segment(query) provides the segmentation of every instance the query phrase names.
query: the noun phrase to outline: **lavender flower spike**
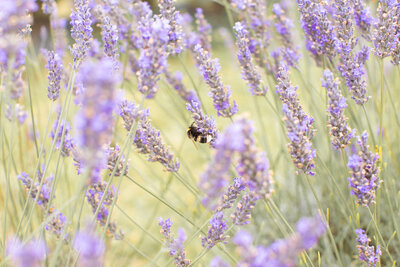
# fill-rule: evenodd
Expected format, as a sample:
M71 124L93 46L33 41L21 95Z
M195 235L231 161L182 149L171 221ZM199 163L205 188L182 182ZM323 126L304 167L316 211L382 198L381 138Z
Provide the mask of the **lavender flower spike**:
M231 216L234 225L245 225L250 223L251 215L251 211L254 209L256 202L260 197L253 191L251 191L251 192L243 196L242 200L238 203L236 207L236 210Z
M351 129L347 122L348 119L345 117L344 112L347 106L346 100L342 95L339 88L339 80L333 78L333 73L328 69L324 71L324 79L322 79L322 86L326 88L327 92L328 100L328 110L327 108L329 123L328 121L328 126L330 129L330 133L333 147L336 149L343 149L350 144L352 138L355 134L355 130Z
M246 188L246 185L242 179L238 177L237 177L233 179L233 183L229 185L226 191L221 198L220 202L217 207L216 211L222 211L222 210L231 208L234 203L241 192L242 191Z
M368 135L365 131L358 139L357 143L360 148L359 154L354 154L349 157L348 166L351 177L348 178L349 184L351 188L351 194L356 196L357 198L356 202L363 206L368 206L372 203L375 203L375 197L376 191L380 185L380 181L378 176L380 171L379 167L377 166L377 162L379 158L378 154L374 154L369 151L369 147L367 144L367 139Z
M358 244L357 246L359 253L359 259L367 264L368 267L372 267L372 266L376 267L376 263L380 262L379 261L379 257L382 253L380 249L379 245L375 248L374 246L370 246L371 239L366 235L364 230L362 229L356 229L355 231L358 236L357 239Z
M91 16L88 0L75 0L74 3L75 10L71 14L71 23L70 21L72 27L71 31L71 35L75 42L70 49L73 57L74 63L74 69L77 70L84 59L89 49L90 44L92 37L92 32L93 30L91 26L92 21Z
M242 71L242 77L247 83L250 87L250 90L253 95L265 95L267 91L267 87L263 83L260 75L256 67L253 63L251 59L251 53L249 49L250 43L249 39L248 32L245 28L240 22L236 22L234 28L236 32L236 43L238 47L238 58Z
M371 28L373 21L373 19L368 8L364 0L354 0L352 1L353 7L354 17L356 24L361 31L362 35L365 39L369 41L371 37Z
M305 113L297 97L297 92L296 94L297 87L292 87L288 75L287 70L285 66L281 66L278 72L277 77L278 84L277 87L277 91L283 103L282 108L285 115L284 119L287 130L287 135L290 141L288 145L288 149L294 163L297 168L306 174L313 176L315 174L313 170L314 168L314 159L316 156L316 151L312 147L311 139L314 135L314 131L312 128L313 118Z
M118 68L118 64L117 61L119 56L118 51L118 39L119 39L117 26L111 23L109 16L106 15L104 10L103 10L99 7L98 11L100 14L100 21L101 21L100 25L102 38L104 45L104 53L115 62L115 67Z
M100 238L96 236L93 230L89 228L78 232L74 239L73 243L73 247L79 252L78 266L83 267L94 267L103 266L104 262L105 244Z
M178 236L176 239L171 232L172 223L170 219L163 220L160 216L159 221L159 226L161 226L161 233L164 237L164 243L166 247L169 251L170 256L174 258L175 265L179 267L185 267L187 266L192 262L188 259L186 259L186 253L183 244L186 239L186 232L182 229L178 229Z
M195 22L197 26L197 32L198 30L197 37L198 38L197 42L203 49L209 53L211 53L211 26L206 20L204 16L203 11L201 8L196 8L195 18Z
M234 100L232 104L230 102L231 91L229 87L224 85L218 72L220 71L220 66L217 59L212 60L210 54L206 51L199 45L196 45L194 49L198 61L200 65L199 66L200 71L209 87L211 88L210 95L213 99L214 106L217 111L218 116L231 117L238 111L236 102Z
M48 96L50 100L54 101L58 99L60 91L61 78L63 71L63 65L60 57L53 51L48 51L47 58L48 63L47 63L46 67L49 71L48 78L49 82L48 91L47 97Z
M168 47L168 51L174 54L178 54L182 51L183 47L182 46L183 28L180 22L180 13L176 9L175 5L177 0L159 0L159 7L161 16L168 21L170 26L168 35L169 35Z
M226 221L224 219L224 214L221 210L221 212L217 212L210 220L210 225L208 231L207 236L203 237L201 241L202 241L202 246L207 249L210 249L220 242L224 242L225 244L225 239L229 237L224 234L227 229Z

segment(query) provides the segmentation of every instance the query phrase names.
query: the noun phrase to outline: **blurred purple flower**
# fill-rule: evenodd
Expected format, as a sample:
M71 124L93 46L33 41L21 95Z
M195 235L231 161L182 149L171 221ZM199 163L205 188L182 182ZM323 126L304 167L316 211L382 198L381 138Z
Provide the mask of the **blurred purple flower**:
M42 4L42 10L44 14L47 14L52 15L57 9L56 2L53 0L41 0Z
M16 240L12 239L7 242L6 256L10 257L15 267L38 267L42 266L43 261L46 257L46 252L47 250L45 242L42 240L36 240L34 239L24 243L17 239Z
M75 148L75 143L71 135L71 128L69 124L69 123L64 120L61 123L59 122L60 117L60 113L59 112L58 116L53 125L53 129L51 131L49 136L54 140L55 137L56 139L56 149L60 149L61 147L61 154L63 157L67 157L71 155L72 150L76 149ZM56 134L57 129L57 125L60 123L58 133ZM61 145L61 141L63 137L63 142ZM64 132L64 137L62 136L63 134Z
M85 229L77 233L75 237L73 242L73 246L79 254L78 262L77 266L84 267L95 267L104 266L104 261L105 245L101 238L97 237L93 230L94 229Z

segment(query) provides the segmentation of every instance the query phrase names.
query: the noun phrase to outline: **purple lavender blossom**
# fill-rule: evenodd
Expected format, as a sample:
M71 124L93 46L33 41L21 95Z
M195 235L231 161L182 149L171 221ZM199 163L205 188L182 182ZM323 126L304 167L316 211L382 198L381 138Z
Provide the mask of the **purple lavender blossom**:
M336 38L334 32L334 28L328 17L328 13L321 3L311 0L297 0L297 2L301 16L301 24L303 29L305 33L306 41L306 47L312 54L315 59L317 64L320 65L322 60L322 56L325 56L330 59L334 57L336 53Z
M400 7L398 3L394 0L380 0L377 11L377 18L374 23L372 33L372 39L374 46L373 50L374 54L383 59L384 58L390 56L395 45L399 38L399 33L396 32L397 22L397 11Z
M213 258L210 262L209 267L228 267L232 266L221 259L221 258L217 256L218 257Z
M99 182L91 183L86 193L86 197L88 202L92 208L92 212L95 213L98 208L107 186L107 182L101 181ZM98 221L100 225L104 227L106 225L109 214L109 208L112 204L115 197L115 190L112 186L107 192L97 214L96 220ZM114 222L110 222L107 226L107 234L113 235L115 239L122 239L123 235L121 231L117 232L117 227Z
M148 155L148 161L156 161L164 165L166 171L177 172L180 166L180 162L175 159L173 153L171 153L162 141L160 134L160 131L151 126L150 119L148 118L149 114L149 110L140 110L134 103L124 100L119 106L119 114L122 118L126 129L130 131L135 120L139 120L138 123L134 139L134 143L137 148L139 153Z
M370 38L371 33L370 31L373 23L373 19L367 6L364 0L352 0L355 23L361 31L362 36L367 40L369 41L371 37Z
M218 211L222 211L222 210L231 208L236 200L240 194L246 187L246 185L242 179L238 177L237 177L233 179L233 181L228 187L225 192L222 196L216 210Z
M168 49L169 53L178 54L182 51L182 45L183 29L180 23L180 13L176 9L175 5L177 0L159 0L159 7L161 16L168 21L170 26L168 36L169 34Z
M175 265L179 267L185 267L187 266L192 262L188 259L186 259L186 253L184 249L183 243L185 242L186 238L186 232L182 229L178 229L178 236L176 239L171 232L171 228L172 224L171 220L169 218L163 221L162 217L158 218L159 222L159 226L161 226L161 233L164 237L163 241L165 246L169 251L169 255L174 258Z
M374 246L370 246L371 239L366 235L364 230L362 229L356 229L355 231L357 235L357 241L358 243L357 248L359 251L359 258L360 260L365 262L369 267L373 267L372 266L376 267L376 263L380 262L379 261L379 256L382 255L379 244L376 248Z
M54 49L56 53L57 54L62 58L65 52L67 46L66 33L67 20L65 18L61 18L59 17L55 14L54 14L50 17L50 21L51 27L53 31Z
M360 136L359 135L357 143L360 149L359 154L354 154L349 157L348 164L349 172L351 176L348 179L349 183L349 187L351 187L351 194L356 196L357 198L356 202L363 206L368 206L371 204L375 203L375 195L378 188L381 182L378 177L380 170L377 164L379 158L378 154L374 154L369 150L369 146L367 145L367 141L368 135L366 131Z
M95 233L94 233L92 229L88 229L78 232L76 235L73 242L73 246L79 253L78 266L83 267L94 267L103 266L104 262L105 245L101 238L97 237Z
M233 224L238 225L245 225L250 223L251 217L251 212L254 208L257 200L260 198L255 192L252 191L245 195L244 195L241 201L239 201L236 207L236 211L231 215L231 218L233 222Z
M192 90L188 90L185 86L182 80L183 80L183 75L181 72L177 71L174 75L167 70L165 70L164 74L167 82L173 87L182 99L186 102L190 103L194 101L198 103L200 102L196 93Z
M37 267L42 266L43 261L46 257L46 252L47 250L45 242L42 240L37 240L33 239L27 242L23 242L18 239L7 240L7 246L6 255L11 258L11 260L15 267Z
M299 48L294 46L293 39L291 32L291 28L293 28L293 22L285 15L285 11L278 2L273 5L272 10L274 14L275 28L278 33L281 40L283 46L281 50L282 55L287 65L292 67L296 67L300 58Z
M119 39L117 26L111 23L110 19L100 7L98 10L100 14L100 25L102 38L104 45L104 51L105 55L112 59L115 63L115 68L118 68L118 56L119 58L118 49L118 39Z
M45 179L42 184L42 187L40 188L40 180L41 178L39 174L39 182L34 182L32 190L31 188L32 186L32 179L27 173L23 172L21 174L17 176L18 180L20 180L24 186L27 193L31 190L30 197L34 200L35 200L38 194L39 193L39 197L38 197L37 201L37 205L41 207L44 210L46 210L50 199L51 187L51 180L52 180L54 176L51 176ZM39 188L40 190L40 194L39 192Z
M75 144L70 132L71 132L71 128L69 124L69 123L64 120L60 123L59 121L60 117L60 113L59 112L57 119L53 124L53 128L50 133L50 137L54 140L55 137L56 139L56 149L60 149L61 147L61 154L63 157L67 157L71 155L72 150L76 149L75 148ZM64 133L63 141L62 145L61 142L63 133ZM59 125L58 133L56 134L58 123Z
M47 56L47 63L46 67L49 71L48 78L49 83L47 96L48 96L50 100L54 101L58 99L59 98L61 82L61 78L63 71L63 65L60 57L53 51L48 51Z
M322 86L326 88L327 92L328 100L328 126L330 129L330 133L333 147L336 149L343 149L350 144L352 138L355 134L355 130L351 129L347 122L348 118L344 116L344 112L347 106L346 100L342 95L339 88L339 80L334 78L332 72L327 69L324 72L324 79L322 79Z
M105 168L106 162L102 146L110 142L112 135L114 119L113 112L115 108L115 86L120 81L120 77L119 73L114 72L114 63L109 59L105 58L98 62L88 61L83 64L80 71L80 79L84 85L85 89L81 97L81 103L82 107L75 119L75 124L77 131L76 143L81 150L82 163L89 171L96 167ZM97 177L91 177L91 179L97 180Z
M209 95L213 98L213 102L214 106L217 111L218 116L231 117L238 111L236 102L234 100L232 104L230 102L231 91L229 87L224 85L219 74L220 68L221 68L219 64L218 59L211 59L210 53L204 50L200 45L196 45L194 49L199 66L200 71L204 78L206 83L208 84L211 89Z
M221 212L217 212L210 220L210 225L207 234L207 236L203 237L201 241L202 242L202 246L207 249L210 249L216 245L216 244L221 242L226 243L226 237L225 232L227 229L226 221L224 219L224 214L221 210Z
M119 146L115 144L115 147L111 147L111 146L107 148L106 153L108 156L108 160L107 167L110 172L109 176L110 175L111 175L114 169L115 167L116 169L114 176L121 176L125 163L125 159L124 155L121 155L121 156L118 166L116 167L117 162L121 152ZM128 164L126 164L123 175L127 175L128 171Z
M91 42L93 28L92 30L91 23L92 23L90 9L88 0L75 0L74 3L75 10L73 10L70 17L71 21L70 23L72 27L71 31L71 35L75 42L70 49L73 57L74 63L73 67L76 71L78 69L81 63L85 58Z
M54 13L57 9L57 8L56 4L54 0L41 0L42 2L42 10L44 14L50 14L50 15Z
M209 117L206 115L204 113L201 109L200 105L198 101L193 101L192 99L192 101L186 104L186 109L192 113L192 117L197 128L199 132L211 136L210 145L214 147L215 146L215 142L217 138L217 132L215 120L214 121L213 117Z
M45 226L45 230L51 232L58 237L65 239L67 236L65 233L65 228L67 221L66 217L60 212L56 210L52 209L50 209L50 213L49 213L48 217L50 217L50 221L47 222Z
M248 31L240 22L236 22L234 27L235 31L236 38L236 42L238 49L238 55L237 55L242 71L242 79L244 79L250 87L250 92L254 95L265 95L267 91L267 87L262 83L261 76L252 61L251 54L249 48L249 44Z
M196 43L200 45L203 49L209 53L211 53L211 26L206 20L204 16L203 11L201 8L196 8L195 18L195 22L197 27L197 32L198 30L197 37L198 39Z
M160 74L167 68L167 59L168 55L166 50L169 38L170 27L167 20L157 17L151 17L150 14L141 20L139 24L140 36L137 45L140 50L140 55L138 59L138 65L139 69L137 73L136 73L138 81L138 88L141 93L145 94L147 98L153 98L158 90L158 86L157 83L160 78Z
M314 131L312 128L313 118L305 113L297 97L297 92L296 94L297 87L292 87L289 79L287 70L285 66L282 66L279 70L277 77L278 83L276 87L282 101L283 102L282 109L285 115L284 119L287 130L287 135L290 141L288 145L288 149L294 163L297 168L306 174L313 176L315 174L313 170L315 168L314 163L314 159L316 156L316 151L312 147L311 139L314 135Z

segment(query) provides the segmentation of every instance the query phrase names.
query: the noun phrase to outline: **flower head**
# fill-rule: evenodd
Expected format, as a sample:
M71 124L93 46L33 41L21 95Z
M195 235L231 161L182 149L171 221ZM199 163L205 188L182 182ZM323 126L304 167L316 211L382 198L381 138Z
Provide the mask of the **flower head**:
M358 245L357 246L359 253L359 258L360 260L365 262L368 266L372 267L373 266L375 267L377 262L379 262L379 257L382 253L380 249L379 245L375 248L374 246L370 246L371 239L366 235L364 230L362 229L356 229L355 231L358 236L357 235L357 239Z
M170 27L169 28L168 37L169 35L168 46L168 52L175 54L179 54L182 50L182 46L183 28L180 22L180 13L176 9L175 5L177 0L159 0L159 7L161 16L168 21Z
M53 51L48 51L47 56L47 63L46 67L49 71L48 78L49 82L48 91L48 96L50 100L54 101L58 99L59 95L61 81L63 70L63 65L60 57Z
M218 243L221 242L227 242L225 241L227 237L225 234L226 229L227 231L227 227L226 222L224 218L224 214L221 210L221 212L217 212L210 220L210 225L206 236L202 238L202 246L207 249L210 249Z

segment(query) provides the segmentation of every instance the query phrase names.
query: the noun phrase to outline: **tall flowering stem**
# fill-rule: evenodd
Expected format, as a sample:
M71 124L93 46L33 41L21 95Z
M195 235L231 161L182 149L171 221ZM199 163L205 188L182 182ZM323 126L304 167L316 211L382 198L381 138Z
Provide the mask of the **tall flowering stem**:
M358 243L357 248L359 252L359 259L367 264L368 267L376 267L376 265L379 261L379 257L382 253L380 248L379 245L375 248L374 246L370 246L371 239L366 235L365 230L361 229L356 229L355 231L357 235L357 241Z
M368 135L365 131L358 139L357 143L359 147L360 151L356 154L350 155L348 162L348 166L351 177L348 178L349 184L350 189L351 187L351 194L357 196L356 202L361 205L366 207L374 203L375 203L375 198L376 192L381 182L378 176L381 169L377 166L377 162L379 158L378 154L374 154L369 150L369 146L367 145L367 141Z
M328 100L328 126L330 129L330 133L332 142L332 146L336 149L343 149L349 145L351 141L355 134L355 130L351 129L347 122L348 118L344 114L345 109L347 108L346 99L342 95L339 88L339 80L334 78L332 72L329 70L324 70L324 79L322 79L322 86L326 88L327 92Z
M177 11L175 6L176 2L175 0L159 0L159 4L158 4L160 11L161 16L169 22L169 30L168 34L169 38L168 43L168 51L173 54L178 54L182 51L183 47L182 46L183 28L180 22L180 15L179 11Z
M181 163L174 158L174 156L164 144L160 136L160 131L152 127L150 122L148 110L141 110L135 103L124 100L119 105L119 114L124 121L124 125L127 130L130 130L135 120L138 119L138 124L134 139L133 141L139 153L148 155L148 160L153 162L156 161L160 163L164 166L166 171L173 172L178 172Z
M70 23L72 27L71 31L71 35L75 42L70 49L71 53L73 57L74 64L73 66L76 71L79 68L80 64L85 58L87 54L90 47L90 43L92 39L92 32L93 30L91 26L92 21L91 16L89 4L89 0L75 0L74 3L75 10L72 11L70 18L71 19Z
M313 176L315 174L313 170L315 168L314 163L314 159L316 156L316 151L312 147L311 139L314 135L314 131L312 127L314 120L313 118L305 113L298 99L296 91L298 87L293 87L290 82L286 66L282 66L279 70L277 76L278 85L276 87L281 100L283 101L282 108L285 115L284 119L287 130L287 135L290 141L288 145L288 149L293 161L293 162L298 169L306 174Z
M254 95L265 95L267 91L267 87L262 83L261 76L252 61L251 52L249 48L250 42L248 36L248 32L240 22L236 22L234 27L235 31L236 38L236 42L238 49L238 53L237 57L239 61L242 71L242 78L246 81L250 88L250 92Z
M196 45L194 49L198 61L200 65L199 66L200 71L209 87L211 88L210 95L213 99L214 106L217 111L218 116L227 117L232 117L238 110L236 102L234 100L231 104L230 96L231 98L231 91L229 87L224 85L221 78L219 74L220 68L221 68L219 64L218 59L211 59L210 53L204 50L200 45Z
M186 232L182 229L178 229L178 236L176 239L171 232L172 223L170 219L163 220L160 216L159 221L159 225L161 228L161 233L164 237L164 244L169 251L169 255L174 258L174 262L176 266L180 267L184 267L188 266L192 261L186 258L186 253L184 249L183 243L185 242L186 238Z

